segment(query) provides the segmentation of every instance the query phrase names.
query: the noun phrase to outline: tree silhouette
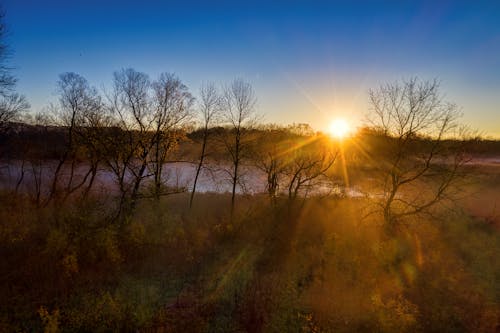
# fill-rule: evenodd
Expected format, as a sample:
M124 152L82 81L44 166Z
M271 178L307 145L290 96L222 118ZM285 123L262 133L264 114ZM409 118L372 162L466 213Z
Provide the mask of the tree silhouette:
M426 81L412 78L401 82L383 85L369 92L371 111L369 121L385 139L383 151L379 152L379 156L374 156L378 169L382 172L383 192L380 204L386 223L391 227L402 217L426 212L433 206L447 197L454 183L459 179L461 167L465 161L465 155L459 140L448 140L458 133L459 126L457 122L460 115L457 105L445 101L439 91L439 84L438 80Z
M0 131L5 130L9 122L15 120L20 114L20 113L29 109L29 104L25 97L15 92L15 88L17 80L12 74L12 68L8 66L7 62L11 54L9 47L6 41L7 29L4 21L5 19L5 13L0 6Z

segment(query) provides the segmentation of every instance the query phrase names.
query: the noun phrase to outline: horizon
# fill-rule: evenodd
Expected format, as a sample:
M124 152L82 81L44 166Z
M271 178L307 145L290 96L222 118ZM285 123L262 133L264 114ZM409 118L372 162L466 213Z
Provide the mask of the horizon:
M208 80L223 84L239 77L253 84L258 100L257 111L264 116L264 122L277 124L308 123L316 130L325 132L333 119L346 118L354 128L360 126L368 110L368 89L413 76L426 80L437 78L441 83L440 90L446 100L457 104L463 112L462 121L489 138L500 139L499 109L500 67L500 24L496 20L500 15L500 4L494 1L456 2L449 1L412 3L406 2L316 2L312 5L303 1L243 4L221 1L214 4L192 1L176 4L147 1L138 6L131 1L69 3L62 1L4 1L5 20L9 31L8 43L13 53L9 62L18 80L17 91L27 96L32 112L37 112L56 100L55 92L58 75L64 72L74 72L82 75L96 88L109 87L114 71L130 67L149 74L153 79L162 72L174 72L196 97L201 83Z

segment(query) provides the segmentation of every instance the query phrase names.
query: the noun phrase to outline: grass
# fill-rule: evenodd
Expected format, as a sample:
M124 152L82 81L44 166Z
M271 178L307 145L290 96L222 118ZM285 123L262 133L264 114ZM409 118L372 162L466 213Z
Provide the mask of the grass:
M5 193L0 198L3 206L0 223L1 279L0 331L52 331L237 332L348 332L355 331L400 332L428 331L443 332L494 332L500 325L500 265L496 259L500 249L500 237L496 228L458 210L454 214L442 213L439 221L418 217L395 235L387 236L377 215L362 219L366 199L346 198L311 198L302 203L290 206L284 201L272 207L263 196L239 197L237 215L232 221L228 214L229 196L224 194L198 193L194 208L189 211L187 194L164 198L161 202L143 201L124 225L105 224L106 209L97 197L84 202L68 202L63 208L54 205L38 209L25 198Z

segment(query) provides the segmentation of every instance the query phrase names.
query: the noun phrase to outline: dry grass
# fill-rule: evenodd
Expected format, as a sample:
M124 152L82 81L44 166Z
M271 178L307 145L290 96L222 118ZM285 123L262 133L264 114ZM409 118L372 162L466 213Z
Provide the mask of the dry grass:
M497 229L476 217L470 217L467 209L441 212L439 220L417 217L393 235L387 235L377 215L363 219L366 199L312 198L289 206L285 200L271 207L264 196L239 197L236 216L232 221L228 215L229 195L199 194L192 210L188 210L188 194L167 197L162 202L143 201L125 224L104 223L107 215L106 206L97 198L82 202L67 202L64 207L53 205L38 209L25 198L3 194L0 220L1 282L0 331L40 331L45 328L73 331L229 332L259 332L294 331L298 332L363 331L395 332L434 331L495 332L500 322L500 265L496 259L500 249L500 237Z

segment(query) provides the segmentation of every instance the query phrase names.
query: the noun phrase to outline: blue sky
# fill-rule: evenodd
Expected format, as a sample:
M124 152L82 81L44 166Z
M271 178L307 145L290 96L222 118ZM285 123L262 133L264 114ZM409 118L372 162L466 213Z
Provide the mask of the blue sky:
M440 78L447 99L461 105L464 115L463 120L487 135L500 136L500 1L192 1L50 1L6 0L3 4L10 33L9 42L14 52L10 61L19 80L18 90L28 97L35 112L55 100L55 84L58 74L72 70L84 76L97 88L110 86L113 71L129 67L148 73L153 78L161 72L175 72L196 93L202 81L227 82L238 76L252 82L258 97L258 111L264 115L264 121L282 123L305 122L322 131L334 117L346 117L357 125L368 111L367 90L382 83L417 75L423 79Z

